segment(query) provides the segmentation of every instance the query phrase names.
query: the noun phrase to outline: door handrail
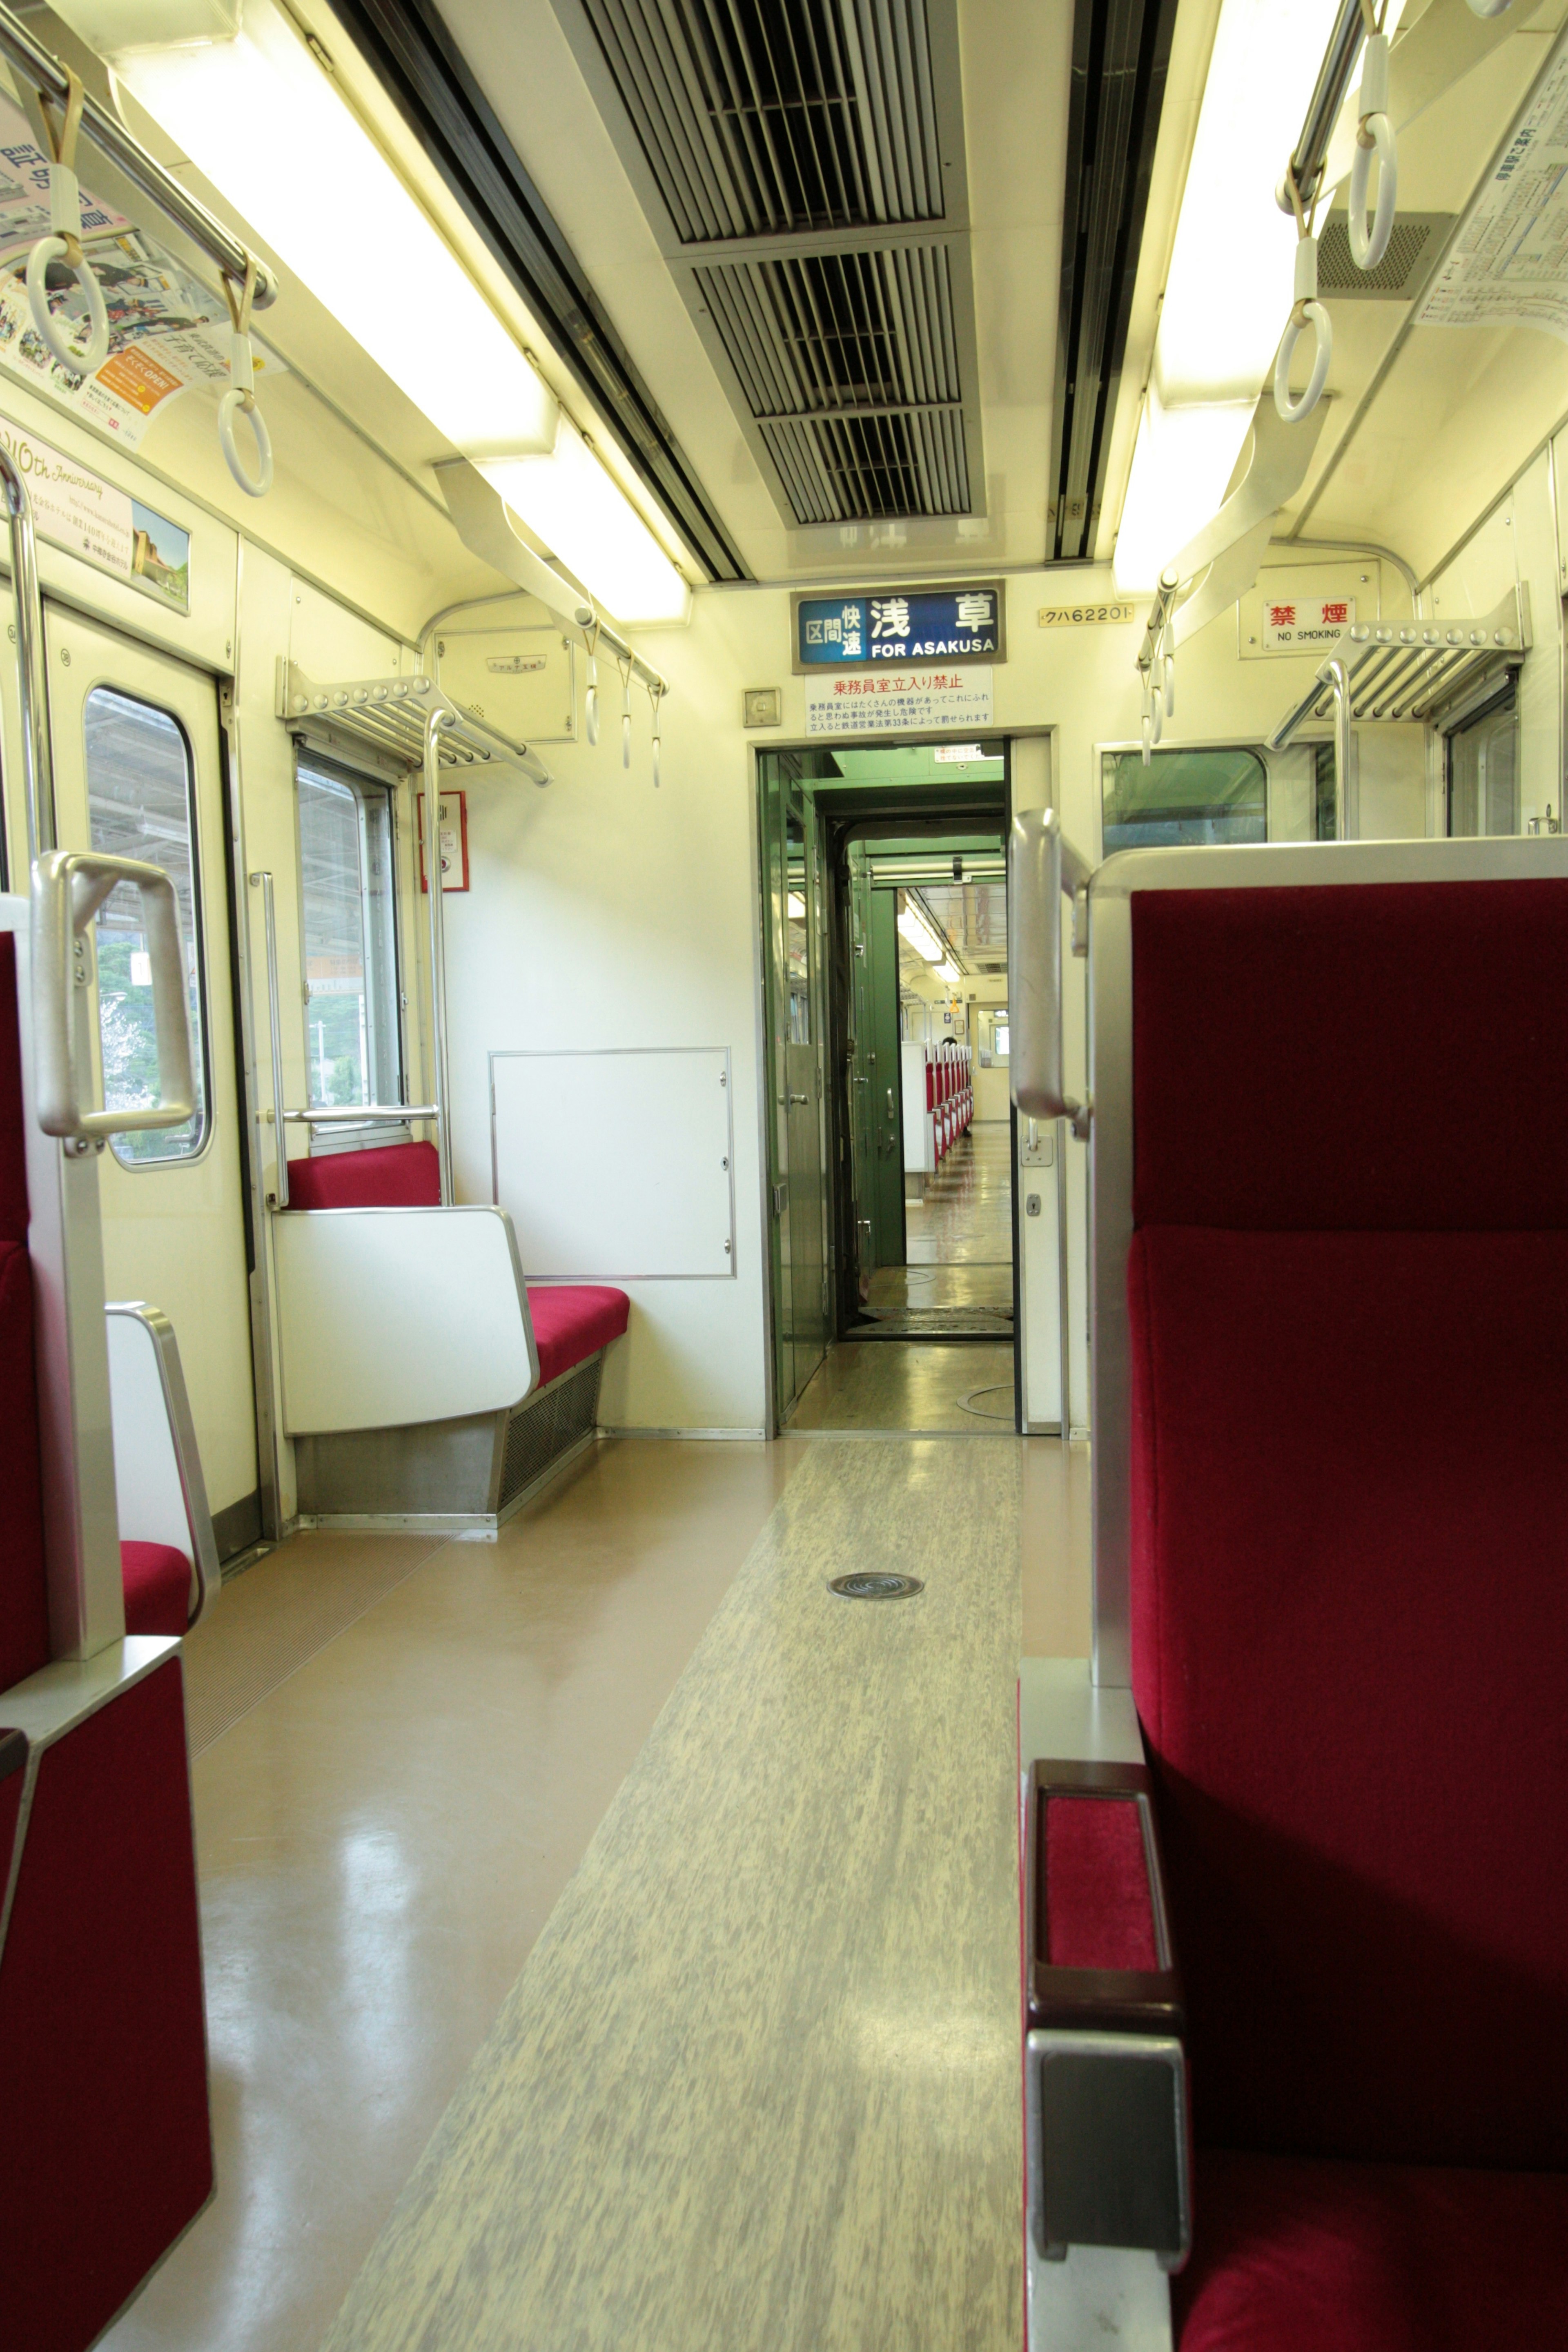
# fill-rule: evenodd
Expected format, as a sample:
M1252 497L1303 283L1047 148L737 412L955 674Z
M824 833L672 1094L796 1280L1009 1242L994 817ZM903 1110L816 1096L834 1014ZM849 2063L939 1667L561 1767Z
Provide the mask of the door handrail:
M1012 1026L1010 1069L1013 1102L1032 1119L1068 1117L1079 1135L1086 1131L1089 1109L1065 1090L1061 968L1063 897L1071 899L1088 885L1094 868L1063 836L1056 810L1024 811L1014 816L1009 845L1008 873L1009 1005Z
M83 1143L125 1133L182 1127L195 1116L195 1090L188 1018L184 961L174 887L164 870L149 863L90 851L48 850L33 861L32 877L33 1008L37 1073L37 1115L43 1132ZM77 949L99 910L121 883L132 885L140 894L150 961L160 1101L142 1109L83 1109L84 1079L76 994L90 969Z
M18 700L29 860L55 846L54 792L41 595L37 571L36 533L29 491L11 453L0 445L0 503L5 507L9 536L16 644Z

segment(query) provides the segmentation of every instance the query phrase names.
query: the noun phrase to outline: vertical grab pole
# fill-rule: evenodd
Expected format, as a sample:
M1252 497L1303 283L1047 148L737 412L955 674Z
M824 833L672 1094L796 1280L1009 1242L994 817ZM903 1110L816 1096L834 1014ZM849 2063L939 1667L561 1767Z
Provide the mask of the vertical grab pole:
M1342 840L1352 838L1351 825L1352 710L1349 676L1344 661L1336 655L1326 663L1322 673L1331 687L1334 703L1334 735L1336 803L1336 839ZM1359 835L1359 808L1356 829Z
M7 517L16 620L19 713L30 861L56 846L55 806L42 610L37 562L36 539L29 494L11 454L0 446L0 498Z
M429 713L425 730L423 855L429 903L428 919L431 973L432 1074L431 1101L436 1110L442 1204L450 1206L453 1197L449 1125L444 957L444 913L439 838L439 734L448 717L439 707Z
M289 1207L289 1187L281 1046L275 908L273 877L269 869L250 874L250 887L261 888L262 897L268 1006L275 1142L276 1186L272 1204L280 1211Z

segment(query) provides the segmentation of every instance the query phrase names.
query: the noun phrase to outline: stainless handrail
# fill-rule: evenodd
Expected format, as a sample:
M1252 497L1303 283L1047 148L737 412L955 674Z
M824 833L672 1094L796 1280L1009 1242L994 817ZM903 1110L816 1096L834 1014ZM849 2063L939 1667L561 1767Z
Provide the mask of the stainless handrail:
M276 1170L276 1184L270 1205L281 1211L289 1204L288 1159L283 1127L286 1117L282 1067L275 907L273 877L270 870L259 870L248 876L250 887L261 889L268 1001Z
M1056 810L1024 811L1014 817L1009 842L1008 903L1009 1006L1012 1027L1010 1069L1013 1102L1021 1112L1036 1119L1067 1117L1081 1135L1088 1109L1065 1089L1061 971L1063 898L1072 898L1090 879L1092 866L1063 836Z
M87 851L46 850L32 867L33 1004L37 1121L45 1133L85 1143L123 1133L183 1127L195 1116L195 1091L177 900L168 874L146 862ZM82 1109L83 1076L76 991L90 969L77 949L100 908L121 882L139 891L149 950L161 1101L144 1109Z
M244 245L140 144L114 114L89 92L82 105L81 128L114 166L182 229L224 274L243 284L253 258ZM70 85L66 68L10 9L0 3L0 55L62 114L69 101ZM276 299L279 282L268 266L256 259L254 308L265 308Z
M1318 196L1332 133L1355 70L1366 24L1363 0L1343 0L1331 31L1300 133L1289 159L1287 179L1294 181L1297 196L1304 210L1310 207ZM1288 184L1282 182L1279 202L1282 211L1292 211Z
M352 1125L383 1122L402 1123L439 1118L438 1109L433 1106L351 1106L330 1108L287 1109L281 1114L285 1122L310 1125ZM265 1114L269 1120L276 1119L276 1111Z
M0 502L4 503L8 524L16 638L20 731L30 860L55 846L55 811L42 607L37 562L37 545L30 496L11 453L0 445Z
M439 815L440 779L438 744L440 733L456 723L454 714L439 707L429 711L425 727L423 852L428 899L433 1096L442 1205L450 1205L454 1197L447 1115L448 1090L444 954L444 897L439 845Z

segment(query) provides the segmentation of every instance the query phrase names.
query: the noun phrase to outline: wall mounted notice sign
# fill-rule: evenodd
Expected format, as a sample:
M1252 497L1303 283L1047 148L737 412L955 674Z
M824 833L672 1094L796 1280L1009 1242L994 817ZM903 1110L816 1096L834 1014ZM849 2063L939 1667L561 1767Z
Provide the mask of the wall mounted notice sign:
M442 792L437 803L443 893L464 892L469 889L469 869L466 812L466 793L461 791ZM416 796L416 818L421 892L428 893L428 881L425 861L425 796L422 791Z
M873 675L811 680L805 688L807 737L849 737L943 729L982 729L993 724L993 673L990 667L955 670L905 669L880 671Z
M189 611L189 534L184 530L8 420L0 419L0 436L27 485L38 536L183 614Z
M1568 33L1559 34L1552 57L1496 167L1473 197L1468 212L1415 315L1415 323L1443 327L1526 325L1568 341L1568 275L1563 267L1564 236L1568 234Z
M1272 599L1265 595L1262 606L1262 638L1264 651L1277 654L1325 653L1333 647L1345 628L1356 621L1355 598L1342 596Z
M981 581L941 588L875 591L840 595L793 595L794 667L796 673L905 665L917 660L990 664L1005 658L1002 583Z

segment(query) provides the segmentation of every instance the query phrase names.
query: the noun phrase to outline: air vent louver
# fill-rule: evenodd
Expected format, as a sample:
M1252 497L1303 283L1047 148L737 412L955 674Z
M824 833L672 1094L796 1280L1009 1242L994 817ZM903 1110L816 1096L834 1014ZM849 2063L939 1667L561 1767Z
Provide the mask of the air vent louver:
M949 257L942 247L926 247L864 254L835 254L698 268L696 281L800 523L967 511L969 487Z
M799 526L974 513L984 479L979 446L955 0L579 0L579 51L605 105L612 95L624 113L619 147L642 187L663 247L786 518Z
M1363 272L1355 265L1350 249L1347 220L1343 215L1331 215L1324 223L1320 239L1319 288L1321 296L1337 299L1412 300L1428 278L1453 219L1452 215L1398 215L1383 260L1372 270Z
M586 12L682 243L868 224L931 220L942 216L942 181L924 0L691 0L679 10L655 0L584 0Z

